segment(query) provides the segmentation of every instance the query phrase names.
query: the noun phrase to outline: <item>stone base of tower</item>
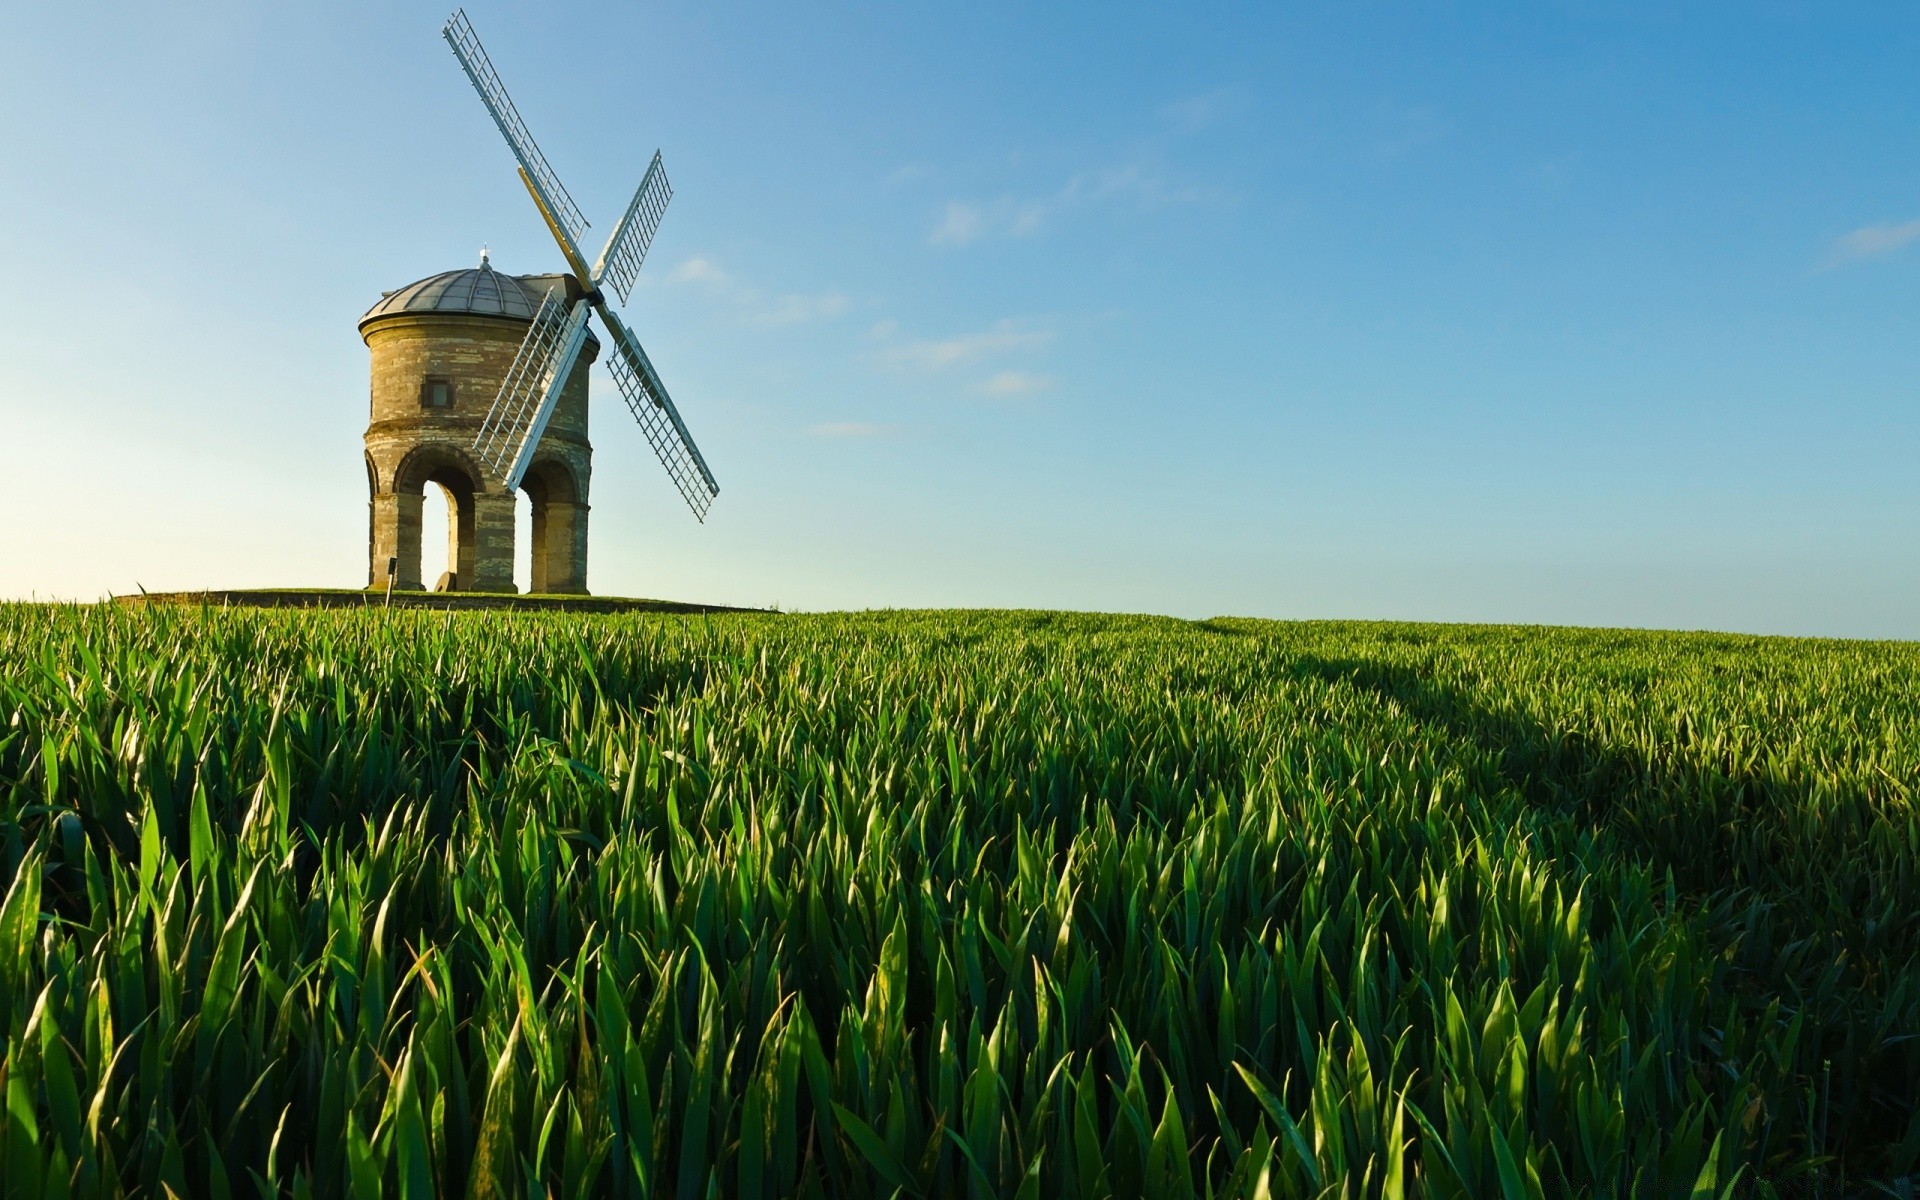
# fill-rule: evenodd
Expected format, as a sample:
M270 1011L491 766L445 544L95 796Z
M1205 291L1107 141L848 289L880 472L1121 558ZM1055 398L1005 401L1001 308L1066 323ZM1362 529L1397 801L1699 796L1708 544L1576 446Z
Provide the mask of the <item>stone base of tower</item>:
M388 468L372 446L369 450L370 473L395 482L371 495L368 587L385 588L390 565L396 591L422 591L435 584L422 574L424 486L439 486L446 496L449 520L446 562L454 577L451 590L511 594L519 592L513 576L516 547L515 495L501 490L475 491L465 476L423 459L440 459L451 451L421 455L416 444L400 454L401 460ZM531 594L585 596L589 505L557 496L560 467L540 463L541 471L530 471L524 486L531 498Z

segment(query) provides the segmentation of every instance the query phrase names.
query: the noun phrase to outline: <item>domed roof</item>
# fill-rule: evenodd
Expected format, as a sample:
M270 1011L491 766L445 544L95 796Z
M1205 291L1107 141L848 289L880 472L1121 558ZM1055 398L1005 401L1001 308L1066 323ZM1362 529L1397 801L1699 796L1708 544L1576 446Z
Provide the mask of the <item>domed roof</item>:
M378 318L408 313L473 314L531 321L547 289L561 287L564 298L572 279L565 275L537 275L515 276L495 271L484 255L478 267L440 273L386 293L361 319L362 326Z

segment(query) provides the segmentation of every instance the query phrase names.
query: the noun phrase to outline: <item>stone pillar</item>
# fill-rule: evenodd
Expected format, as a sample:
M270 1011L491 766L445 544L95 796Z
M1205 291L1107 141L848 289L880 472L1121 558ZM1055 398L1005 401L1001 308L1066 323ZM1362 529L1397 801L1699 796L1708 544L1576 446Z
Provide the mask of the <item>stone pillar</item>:
M513 493L488 491L474 494L472 501L472 536L465 540L473 556L472 574L468 576L466 564L462 563L461 590L513 593L517 591L513 578L515 506Z
M367 586L372 589L384 589L387 579L387 566L389 559L397 554L396 537L396 499L392 494L375 492L369 497L369 520L368 537L369 571Z
M470 488L442 486L445 492L448 512L448 534L447 561L450 569L455 573L454 590L473 590L477 579L476 526L475 498Z
M549 567L550 558L547 545L548 523L548 505L540 492L532 488L527 488L531 498L530 561L529 592L533 594L546 594L552 591Z
M395 584L396 590L419 590L423 586L420 578L422 521L422 496L382 492L373 496L369 575L369 587L385 589L388 559L398 557L399 563Z
M587 594L586 573L587 505L560 501L549 501L535 504L535 576L542 590L558 594Z

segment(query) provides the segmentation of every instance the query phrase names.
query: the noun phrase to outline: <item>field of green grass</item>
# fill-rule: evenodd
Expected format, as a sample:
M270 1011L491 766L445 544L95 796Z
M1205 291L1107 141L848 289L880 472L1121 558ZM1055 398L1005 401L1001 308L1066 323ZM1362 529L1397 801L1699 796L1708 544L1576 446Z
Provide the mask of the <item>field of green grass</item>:
M8 1195L340 1196L435 1195L1128 1197L1913 1195L1920 1154L1920 646L1627 632L980 613L687 617L0 606L0 1189Z

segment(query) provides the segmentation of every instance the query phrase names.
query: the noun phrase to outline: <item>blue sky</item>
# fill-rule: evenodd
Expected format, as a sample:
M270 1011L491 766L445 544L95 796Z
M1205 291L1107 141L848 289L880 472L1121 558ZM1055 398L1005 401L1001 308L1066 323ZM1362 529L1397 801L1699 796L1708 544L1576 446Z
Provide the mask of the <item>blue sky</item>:
M596 592L808 608L987 605L1273 616L1515 621L1920 638L1920 92L1920 16L1910 6L1634 4L1015 6L474 5L467 10L532 130L601 238L659 147L676 193L627 313L723 486L704 527L687 513L609 389L597 393L590 583ZM13 285L0 290L0 439L16 469L0 540L0 595L91 597L135 588L363 583L366 354L353 326L382 290L475 261L482 242L512 272L559 267L503 146L439 35L443 5L42 6L0 3L0 244Z

